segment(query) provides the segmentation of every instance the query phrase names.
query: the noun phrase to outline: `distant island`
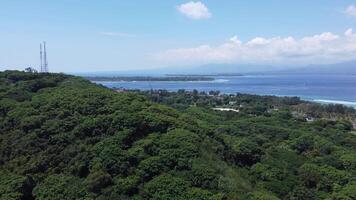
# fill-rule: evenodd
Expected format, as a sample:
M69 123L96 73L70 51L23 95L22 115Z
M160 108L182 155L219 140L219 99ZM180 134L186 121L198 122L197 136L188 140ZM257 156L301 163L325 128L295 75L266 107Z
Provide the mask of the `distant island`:
M166 76L173 77L208 77L225 76L244 76L243 74L237 73L215 73L213 74L166 74Z
M141 76L119 76L111 77L99 76L96 76L92 77L83 77L86 79L92 81L123 81L127 82L138 81L211 81L215 80L215 79L211 77L199 76L177 76L161 77Z

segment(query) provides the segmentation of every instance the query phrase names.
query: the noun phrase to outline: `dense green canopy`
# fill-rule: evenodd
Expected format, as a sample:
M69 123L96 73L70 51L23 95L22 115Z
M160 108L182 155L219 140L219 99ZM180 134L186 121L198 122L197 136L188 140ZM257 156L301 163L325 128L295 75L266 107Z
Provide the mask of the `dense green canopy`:
M205 95L194 92L188 96L182 91L157 97L150 93L134 92L117 92L89 82L81 78L60 74L42 74L13 71L0 72L0 200L21 199L82 200L103 199L175 199L179 200L196 199L200 200L237 199L257 200L292 199L326 199L349 200L356 199L356 136L352 130L352 124L345 120L327 120L320 118L311 123L292 115L296 105L306 103L294 98L261 97L241 94L235 97L235 101L243 105L239 113L212 111L211 106L220 105L214 100L222 98L214 98L217 94ZM353 110L337 107L345 113L355 112ZM279 109L269 109L277 103ZM304 106L303 111L309 108Z

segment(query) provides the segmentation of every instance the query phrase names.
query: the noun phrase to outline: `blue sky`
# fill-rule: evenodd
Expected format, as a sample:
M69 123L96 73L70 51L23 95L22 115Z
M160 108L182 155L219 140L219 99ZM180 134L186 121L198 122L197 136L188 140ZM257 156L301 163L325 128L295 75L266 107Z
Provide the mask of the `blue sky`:
M186 66L194 66L212 63L242 63L298 65L339 62L356 59L356 35L352 29L356 29L356 1L346 0L300 0L296 1L274 0L211 0L197 1L159 0L62 0L58 1L46 0L0 0L0 70L9 69L22 69L26 66L38 67L39 63L39 43L47 40L50 71L62 72L111 71Z

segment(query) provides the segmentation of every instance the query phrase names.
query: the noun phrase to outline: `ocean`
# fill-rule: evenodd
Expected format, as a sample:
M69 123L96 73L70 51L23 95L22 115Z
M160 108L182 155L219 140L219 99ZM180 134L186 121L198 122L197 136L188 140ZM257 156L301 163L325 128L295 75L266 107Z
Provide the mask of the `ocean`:
M347 106L351 106L356 108L356 75L248 75L244 76L217 76L214 81L203 81L191 82L169 81L165 82L161 81L127 82L95 82L110 88L120 88L145 90L156 89L165 89L169 91L176 91L180 89L204 91L218 90L223 93L231 94L236 93L242 93L264 95L289 96L297 96L305 100L323 103L343 104Z

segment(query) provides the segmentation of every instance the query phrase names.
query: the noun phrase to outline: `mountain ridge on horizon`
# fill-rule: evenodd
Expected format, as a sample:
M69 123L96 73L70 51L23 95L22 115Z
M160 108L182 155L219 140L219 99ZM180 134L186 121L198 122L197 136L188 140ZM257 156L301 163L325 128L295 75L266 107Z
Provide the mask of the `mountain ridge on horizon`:
M331 64L314 64L302 66L290 66L287 70L284 65L279 65L273 66L273 65L234 64L208 64L195 67L169 68L165 68L141 70L107 71L87 72L69 73L71 74L83 76L93 76L102 75L106 76L111 75L128 75L128 76L140 74L141 75L157 75L176 74L187 75L191 74L208 75L225 73L242 74L345 74L352 75L356 74L356 59L351 61L343 62Z

